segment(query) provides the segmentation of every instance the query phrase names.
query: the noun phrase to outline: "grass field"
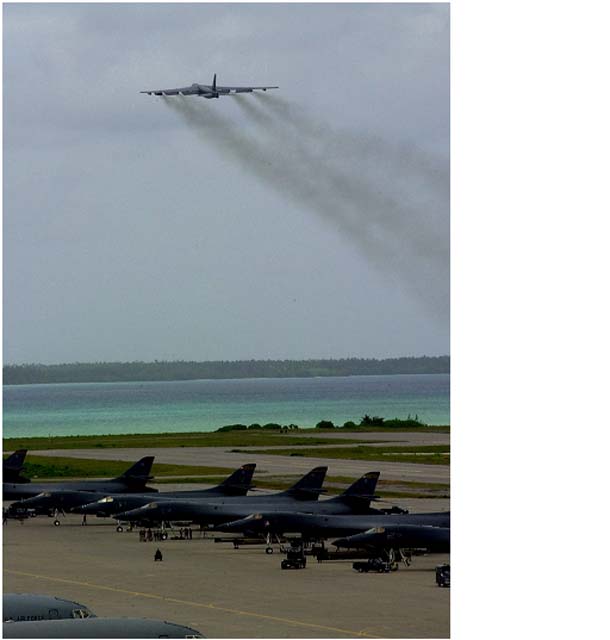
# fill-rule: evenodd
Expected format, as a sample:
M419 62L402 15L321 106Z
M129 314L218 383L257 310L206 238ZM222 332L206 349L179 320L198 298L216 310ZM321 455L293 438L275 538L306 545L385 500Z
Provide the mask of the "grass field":
M300 430L284 433L273 431L257 430L218 432L197 432L141 434L101 435L18 438L3 438L3 451L8 452L22 448L30 450L100 448L195 447L288 446L311 446L331 443L327 438L317 438L313 435L299 435L303 433L311 434L322 433L332 434L335 430L298 429ZM342 444L356 444L366 442L358 439L358 434L367 432L384 433L409 433L413 432L450 433L450 426L428 426L403 429L376 427L358 427L351 429L336 429L337 433L351 433L355 438L341 439Z
M140 448L163 447L221 447L258 446L309 446L329 443L328 439L295 435L269 431L254 430L250 431L175 433L76 436L20 438L8 438L3 440L3 452L9 452L18 449L38 450L96 448ZM341 440L345 443L359 443L363 441L356 439Z
M412 446L398 446L376 447L360 445L355 447L310 448L300 447L297 451L290 449L279 449L245 450L236 449L232 452L246 454L263 454L321 458L380 461L446 465L450 465L450 445Z
M23 475L33 480L55 478L59 479L72 478L109 478L119 476L136 461L112 461L102 460L28 455L24 466ZM224 478L235 469L220 467L192 466L154 463L152 473L155 477L195 475L211 475L222 474Z

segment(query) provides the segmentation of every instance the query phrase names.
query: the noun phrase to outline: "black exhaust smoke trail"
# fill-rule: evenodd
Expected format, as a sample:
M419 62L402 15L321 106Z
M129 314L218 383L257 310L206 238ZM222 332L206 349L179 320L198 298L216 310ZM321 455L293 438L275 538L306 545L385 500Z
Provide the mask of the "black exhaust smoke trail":
M407 192L398 197L391 195L396 192L396 179L386 187L371 180L369 171L358 166L369 155L360 150L353 152L359 141L353 136L348 140L348 134L334 134L329 127L318 132L313 126L313 119L305 117L303 112L300 118L286 122L253 106L252 101L241 98L239 105L267 134L281 139L284 146L290 146L298 157L298 161L316 173L315 178L321 188L326 188L329 195L339 199L352 216L360 219L360 229L373 233L390 243L395 242L398 234L412 253L417 254L425 261L442 260L448 253L448 247L444 246L442 237L433 224L419 213L423 207L417 204ZM402 175L400 182L408 181L409 173ZM299 123L305 121L304 131L298 129ZM329 153L329 147L334 147L334 154ZM428 202L427 211L432 207Z
M299 204L311 208L353 241L377 267L393 273L408 290L415 291L444 319L448 305L448 254L439 249L440 243L427 235L428 229L409 214L407 203L390 197L368 179L354 171L349 162L347 171L338 168L350 159L349 152L359 146L354 140L342 147L332 139L333 154L328 154L329 134L325 130L322 141L309 121L300 132L301 117L291 122L246 103L243 97L236 98L257 128L258 138L247 136L232 120L215 112L215 106L202 105L186 98L163 99L165 103L179 114L206 143L216 142L215 148L231 157L247 170Z
M303 135L316 138L325 144L325 153L330 159L337 155L344 157L346 153L367 160L370 168L381 162L384 171L389 170L394 176L404 180L406 176L417 176L425 180L434 188L442 191L448 189L449 181L449 173L448 168L439 163L437 159L424 152L415 145L402 142L392 142L361 131L356 132L338 129L318 119L301 105L295 105L277 95L254 93L255 97L284 122L291 125Z
M448 271L449 242L448 227L449 176L441 161L435 160L412 145L392 143L359 131L338 130L309 114L302 106L292 104L278 96L254 94L272 113L268 120L276 130L281 124L285 125L283 134L307 140L309 150L315 149L318 162L322 163L327 177L351 202L354 214L360 216L363 230L375 226L382 228L395 240L401 238L404 249L435 265Z
M339 131L315 118L301 106L296 106L275 95L255 94L260 104L242 98L239 104L248 116L264 131L266 138L281 140L284 148L291 148L300 167L308 167L319 187L351 216L354 227L359 235L373 236L378 239L376 259L395 271L413 288L419 289L427 299L436 298L436 308L448 313L449 289L448 205L449 199L449 181L441 160L432 158L412 145L397 145L363 133L344 130ZM336 207L332 213L337 216Z
M276 189L283 195L292 199L301 206L305 204L333 222L338 229L356 239L362 250L373 259L376 252L372 239L359 237L357 229L353 228L354 223L345 217L332 219L332 205L325 195L309 177L302 167L296 166L294 161L282 150L283 146L279 140L268 141L267 145L249 137L228 118L217 113L206 105L195 104L187 98L163 98L165 104L180 115L183 119L208 146L211 140L216 143L214 149L227 155L233 159L246 170ZM384 264L379 262L378 267L383 268Z

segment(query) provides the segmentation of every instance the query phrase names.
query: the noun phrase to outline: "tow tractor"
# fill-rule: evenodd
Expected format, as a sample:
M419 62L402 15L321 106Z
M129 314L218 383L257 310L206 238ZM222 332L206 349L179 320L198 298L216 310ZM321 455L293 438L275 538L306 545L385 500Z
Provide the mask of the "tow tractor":
M437 586L442 587L450 587L450 564L444 564L436 566L436 580Z
M306 560L303 546L301 542L292 542L290 547L286 553L286 558L281 563L281 569L304 569L306 566Z
M388 573L391 571L396 571L398 567L396 562L390 562L380 558L370 558L365 562L355 562L351 565L353 569L360 573L374 571L372 572L384 573Z

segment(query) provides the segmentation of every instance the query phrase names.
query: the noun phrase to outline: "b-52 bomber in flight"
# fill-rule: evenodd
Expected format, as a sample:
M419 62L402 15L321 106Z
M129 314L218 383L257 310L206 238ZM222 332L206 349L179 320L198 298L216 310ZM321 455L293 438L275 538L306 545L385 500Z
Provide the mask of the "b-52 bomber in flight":
M277 86L247 86L243 87L233 86L219 86L216 82L216 74L214 74L212 85L206 85L195 83L187 87L168 89L161 89L141 91L140 92L148 95L165 96L181 95L185 96L189 95L193 95L209 99L227 95L251 92L260 90L265 91L280 88Z

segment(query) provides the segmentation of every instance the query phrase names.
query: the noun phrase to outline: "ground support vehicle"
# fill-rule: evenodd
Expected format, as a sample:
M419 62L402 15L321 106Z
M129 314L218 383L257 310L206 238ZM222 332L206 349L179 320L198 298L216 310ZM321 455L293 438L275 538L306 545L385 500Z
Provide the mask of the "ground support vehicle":
M281 569L304 569L306 566L306 560L304 550L301 545L293 545L286 551L286 558L281 563Z
M389 573L391 571L396 571L398 567L396 562L389 562L380 558L370 558L365 562L354 562L351 567L358 572L362 573L367 572Z
M444 564L436 566L436 580L437 586L442 587L450 587L450 564Z

